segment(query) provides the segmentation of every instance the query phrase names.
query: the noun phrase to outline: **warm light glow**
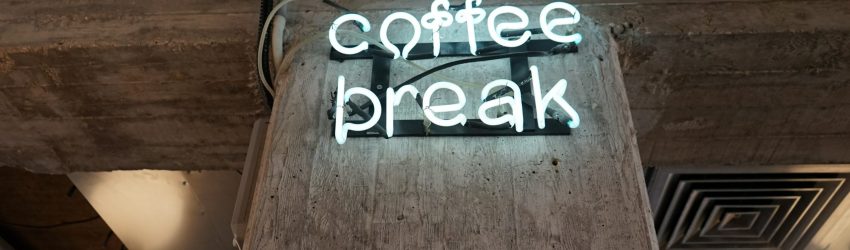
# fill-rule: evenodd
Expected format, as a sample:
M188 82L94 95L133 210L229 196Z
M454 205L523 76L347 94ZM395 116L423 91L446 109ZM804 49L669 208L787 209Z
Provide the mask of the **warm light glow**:
M206 221L200 221L196 219L200 204L196 202L195 197L192 190L180 183L185 180L182 173L174 171L163 171L139 170L137 171L90 172L73 173L68 175L75 185L86 198L97 212L123 242L127 246L133 249L179 249L199 242L185 239L187 235L197 234L198 225L205 225Z
M343 100L344 86L345 80L344 76L338 76L338 87L336 92L335 109L335 137L336 141L340 144L344 144L346 140L347 136L347 131L343 131L343 125L345 118L345 109Z
M409 94L416 99L419 93L418 89L411 85L401 87L397 92L391 88L386 91L386 102L382 105L377 96L368 89L357 87L345 91L345 80L344 76L339 76L337 89L335 117L335 138L339 144L344 144L346 140L348 131L366 131L377 125L382 113L382 106L385 105L386 111L386 129L387 137L392 137L394 132L394 110L396 106L400 105L405 94ZM482 103L478 109L478 116L484 124L495 126L507 123L514 127L517 132L522 132L524 128L524 114L522 108L522 95L519 86L510 80L500 79L489 83L483 87L481 94ZM449 82L438 82L430 86L425 92L423 98L423 109L425 117L433 124L443 127L450 127L458 125L466 126L467 118L464 114L460 113L449 119L443 119L435 115L439 113L444 113L461 111L466 104L466 97L461 87ZM578 113L564 98L568 85L567 81L563 79L559 81L546 93L542 92L539 74L537 66L530 66L531 75L532 95L535 101L535 116L540 129L545 129L546 111L550 103L554 102L563 109L569 117L565 124L571 128L578 128L581 122ZM368 121L359 124L345 123L346 115L345 106L353 95L362 95L368 98L374 107L374 113ZM434 93L440 89L451 90L457 97L458 101L454 104L438 105L431 105ZM509 87L513 96L503 96L493 100L483 101L495 87ZM512 112L494 118L487 115L486 111L502 105L510 105Z
M458 114L454 118L446 120L436 116L435 113L442 113L459 111L466 105L466 98L461 88L452 83L446 82L439 82L430 86L426 91L423 98L424 98L423 103L425 115L433 124L444 127L449 127L457 125L465 125L467 120L466 116L462 114ZM458 97L458 102L454 104L444 105L431 105L431 97L438 89L445 89L453 91Z
M450 0L434 0L429 11L419 19L406 12L393 12L385 18L380 29L380 43L392 54L394 59L403 58L407 60L412 50L419 42L423 28L431 31L433 44L433 56L438 57L441 51L441 30L457 23L466 25L470 54L477 55L477 41L474 27L486 19L486 28L493 41L502 47L511 48L521 46L529 41L533 35L529 16L522 8L511 6L496 7L489 15L481 6L482 0L465 0L463 9L458 10L456 14L452 16ZM386 112L386 137L394 137L394 112L406 93L415 98L419 95L419 90L411 85L402 87L397 90L390 88L386 90L386 103L380 104L376 94L364 88L353 88L345 91L345 79L340 75L337 91L335 117L335 136L338 143L343 144L346 140L348 131L366 131L377 125L383 108ZM425 91L422 104L425 118L435 125L443 127L466 125L467 118L461 111L466 103L466 98L461 88L451 82L439 82L432 85ZM488 83L482 90L482 99L498 86L512 89L512 96L501 96L494 100L483 101L478 109L478 116L484 124L495 126L509 124L519 132L524 131L524 114L522 108L522 94L516 82L502 79ZM578 113L564 98L568 85L565 79L559 80L546 94L542 93L537 66L531 66L533 97L535 101L535 116L540 129L545 129L548 105L553 102L566 113L566 126L577 129L581 123ZM580 21L581 15L574 5L562 2L552 2L543 8L539 17L539 26L545 36L553 41L561 43L580 43L583 35L576 33L567 35L553 30L560 26L575 25ZM368 32L370 28L368 19L356 14L346 14L335 20L329 32L330 42L336 50L344 54L357 54L369 49L369 44L365 41L354 47L345 47L339 44L336 35L341 24L352 21L363 26L363 32ZM346 123L346 105L352 95L362 95L368 98L374 107L374 114L369 120L359 124ZM396 20L402 20L413 26L413 37L400 49L389 40L390 27ZM458 103L443 105L431 105L433 94L442 88L454 92L458 99ZM508 104L511 110L511 114L498 114L494 117L487 116L487 111ZM457 112L451 119L442 119L435 114ZM503 37L502 32L519 31L519 36ZM552 11L569 13L547 20ZM392 34L403 34L407 32L399 32L399 27L393 27ZM372 41L367 37L361 37L365 40ZM560 121L565 121L559 117L555 117ZM506 17L508 14L517 18Z
M487 25L490 35L495 42L505 47L518 47L527 42L531 37L531 32L527 30L517 39L512 41L506 39L501 36L501 33L506 30L519 30L526 29L529 24L529 18L527 14L519 8L511 6L502 6L494 10L489 14ZM504 14L510 14L519 17L520 21L516 22L508 22L495 25L496 19L498 16Z
M581 34L574 34L565 36L556 34L553 30L556 26L577 24L580 20L580 13L573 5L562 2L553 2L542 9L540 16L540 26L544 34L551 40L563 43L569 43L574 42L577 44L581 42L582 38ZM548 13L556 9L562 9L567 11L573 15L573 17L561 18L556 18L547 22Z
M389 27L392 22L399 19L407 21L412 24L414 31L412 39L404 47L401 53L401 57L407 59L410 51L412 50L419 41L421 36L421 28L417 19L411 14L404 12L397 12L389 15L383 22L380 33L380 37L383 45L394 54L394 59L398 59L400 56L399 49L389 40L388 35Z
M508 123L515 128L517 132L522 132L524 128L521 95L520 89L516 83L508 80L497 80L487 84L483 89L481 93L482 102L488 96L493 88L500 87L507 87L511 89L513 93L513 97L502 97L482 103L478 111L478 116L481 121L487 125L496 126ZM507 114L494 118L489 117L486 113L488 109L500 106L506 104L511 106L512 114Z
M563 99L565 93L567 88L567 81L563 79L558 82L546 95L542 95L538 70L536 66L531 66L530 69L532 77L532 81L533 93L536 105L535 107L536 115L538 122L538 127L541 129L545 128L545 111L549 103L553 101L559 105L571 117L567 124L570 128L578 128L580 123L580 119L578 114L572 106Z
M419 93L418 89L411 85L407 85L402 87L397 92L392 88L387 89L386 102L386 127L387 137L393 137L394 129L394 107L400 105L403 98L406 93L408 93L415 98Z
M422 26L426 29L432 30L433 44L433 55L438 58L440 51L440 37L439 30L444 27L449 27L454 22L453 17L448 11L439 11L440 7L447 10L450 6L449 0L437 0L432 3L431 12L424 15L421 20Z
M380 102L377 96L367 89L359 87L352 88L344 92L345 77L339 75L338 82L336 105L335 138L339 144L344 144L347 138L348 131L365 131L371 128L377 124L380 118L382 111ZM363 95L369 99L373 105L374 112L369 120L362 124L344 123L345 103L349 102L351 96L356 94Z
M346 54L351 55L359 53L368 49L368 43L364 41L354 47L350 48L344 46L340 44L338 40L336 35L337 31L341 25L349 21L354 21L360 23L364 32L369 32L371 28L369 21L364 17L360 15L354 14L346 14L336 19L333 23L330 28L328 37L333 48L342 54Z
M466 23L468 36L468 40L470 47L470 53L473 55L477 55L477 41L475 35L475 30L474 28L475 24L481 23L485 19L486 11L481 8L477 8L473 7L473 1L475 4L475 6L480 6L482 0L466 0L465 5L465 9L459 10L456 15L456 19L458 23Z
M394 59L401 57L407 59L411 50L417 45L421 37L422 28L431 30L433 39L433 53L435 57L439 56L441 44L440 29L451 26L454 22L466 24L469 46L471 55L477 55L477 41L475 33L475 26L487 19L487 29L494 42L505 47L518 47L530 40L532 33L526 29L516 40L510 40L502 37L501 33L507 30L525 30L529 25L529 15L518 7L510 6L503 6L495 9L489 14L482 8L478 8L481 4L482 0L465 0L464 9L458 10L454 18L449 11L450 5L449 0L436 0L432 2L431 9L418 20L411 14L404 12L393 13L386 17L382 25L379 36L382 44L394 55ZM539 17L539 24L545 36L554 41L564 43L581 43L582 35L578 33L567 35L560 35L553 31L557 26L561 26L577 24L580 20L581 16L579 12L573 5L562 2L554 2L545 6L542 10ZM362 16L355 14L346 14L334 21L329 32L329 38L334 49L345 54L356 54L368 49L368 43L362 42L357 46L350 48L340 45L336 36L337 30L344 22L353 21L360 23L363 28L363 32L368 32L370 28L369 22ZM412 38L401 51L388 39L389 29L392 22L399 19L407 21L413 26L414 33ZM509 14L519 17L519 21L496 24L496 19L502 14ZM548 19L549 13L556 10L565 10L573 16Z

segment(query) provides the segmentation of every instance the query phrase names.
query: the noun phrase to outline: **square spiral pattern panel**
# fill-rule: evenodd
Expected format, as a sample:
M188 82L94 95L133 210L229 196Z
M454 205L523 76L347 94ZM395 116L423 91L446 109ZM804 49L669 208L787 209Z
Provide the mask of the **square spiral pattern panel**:
M688 169L667 168L654 170L648 176L649 191L659 243L662 249L801 249L807 244L841 202L848 195L850 172L743 172L739 169L727 172L713 168L709 171Z

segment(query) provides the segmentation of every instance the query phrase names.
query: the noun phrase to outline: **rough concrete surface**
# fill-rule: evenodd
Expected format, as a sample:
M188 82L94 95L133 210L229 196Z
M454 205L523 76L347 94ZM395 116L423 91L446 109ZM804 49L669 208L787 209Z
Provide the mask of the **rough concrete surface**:
M154 1L134 2L102 0L97 1L0 1L0 93L0 166L18 167L42 173L127 169L233 169L241 167L253 121L264 112L251 65L255 44L258 4L247 1Z
M623 21L611 28L620 34L620 42L625 52L621 54L631 106L639 136L639 141L645 165L668 165L845 163L850 161L850 75L848 68L850 56L850 5L847 1L754 1L750 2L723 2L707 4L643 5L623 7L619 11L606 9L605 15L617 16Z
M577 53L528 58L529 64L538 66L540 87L546 92L562 79L570 83L564 98L581 114L581 125L568 136L519 136L511 137L437 136L394 138L349 138L342 146L332 136L333 120L329 120L326 111L333 106L326 98L336 90L338 77L345 77L345 89L370 86L372 60L329 61L326 56L332 47L326 43L313 43L298 52L293 67L277 80L279 104L272 111L265 151L260 166L251 215L245 240L246 249L656 249L637 144L617 54L617 47L604 27L586 18L574 28L585 37ZM432 75L410 84L424 93L434 83L447 78L456 83L465 82L460 88L468 102L458 111L470 119L476 119L482 88L487 82L511 77L510 59L456 65L441 72L445 78ZM326 21L340 15L335 11L306 11L293 14L292 31L302 38L327 27ZM394 110L394 120L422 119L422 109L408 97ZM419 72L395 59L388 74L390 83L405 81ZM468 40L465 26L456 26L441 29L442 42L464 42ZM400 41L411 36L412 30L404 24L392 23L388 40ZM424 99L442 104L455 103L459 97L449 91L439 91ZM363 15L372 21L391 15L391 11L363 11ZM458 58L415 61L427 68ZM542 6L527 8L530 16L537 16ZM549 103L550 108L561 111L561 107ZM421 10L412 15L422 16ZM350 115L349 120L361 119Z

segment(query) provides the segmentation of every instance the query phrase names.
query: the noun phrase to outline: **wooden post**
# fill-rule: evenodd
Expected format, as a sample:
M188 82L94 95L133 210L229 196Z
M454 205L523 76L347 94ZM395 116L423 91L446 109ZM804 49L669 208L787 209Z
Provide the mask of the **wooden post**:
M328 119L327 110L333 105L331 95L336 89L338 75L346 76L346 89L357 86L369 87L371 59L360 62L331 62L328 58L330 46L326 38L304 41L306 37L326 31L339 13L330 11L302 11L289 14L295 34L288 47L300 40L304 45L277 83L278 92L246 239L248 249L331 249L354 248L410 249L414 248L547 249L657 249L634 131L617 55L617 47L603 27L584 16L576 31L585 36L578 53L530 59L530 64L539 66L544 92L561 79L568 79L569 85L565 98L581 113L582 125L568 136L377 138L351 138L343 145L338 145L332 136L333 120ZM442 76L428 77L415 84L421 93L432 83L449 78L481 86L464 86L469 106L463 112L474 119L482 86L493 80L510 78L510 68L506 59L443 70ZM422 71L395 59L391 81L401 81ZM405 100L396 112L397 118L422 118L421 110L412 100ZM362 12L372 23L371 36L376 37L382 20L390 11ZM466 41L465 27L453 27L445 30L443 41ZM409 30L400 21L391 38L395 43L410 40ZM457 59L449 58L416 62L429 67ZM490 40L486 28L479 28L478 40ZM431 32L423 32L422 41L430 40ZM532 20L536 20L536 10L528 10Z

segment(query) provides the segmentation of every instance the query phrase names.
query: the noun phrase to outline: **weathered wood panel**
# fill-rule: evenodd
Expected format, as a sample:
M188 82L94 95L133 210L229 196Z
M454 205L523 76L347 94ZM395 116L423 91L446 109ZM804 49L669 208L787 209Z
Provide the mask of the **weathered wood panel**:
M331 135L332 122L326 114L338 74L347 78L346 88L367 85L369 62L330 63L327 57L330 47L324 39L311 43L297 54L292 68L278 80L277 104L274 108L246 243L248 249L312 249L365 248L401 249L419 248L572 249L649 249L657 247L652 229L633 128L617 58L617 49L605 30L586 19L579 29L586 36L579 53L532 60L541 70L542 82L545 90L562 77L570 82L567 98L582 114L583 125L570 136L454 138L350 138L345 145L338 145ZM480 84L466 90L468 103L474 107L483 83L507 77L507 59L472 69L461 68L445 73L451 77ZM298 38L325 30L337 12L311 11L294 14L292 28ZM466 33L449 28L444 41L463 41ZM376 28L380 19L390 12L365 12ZM434 79L424 79L416 85L423 92ZM408 116L416 115L414 104L406 103L408 110L400 112ZM393 33L391 39L410 37L401 29ZM414 73L396 69L401 76L392 76L395 81ZM451 102L449 95L439 97ZM487 39L484 32L479 39Z

